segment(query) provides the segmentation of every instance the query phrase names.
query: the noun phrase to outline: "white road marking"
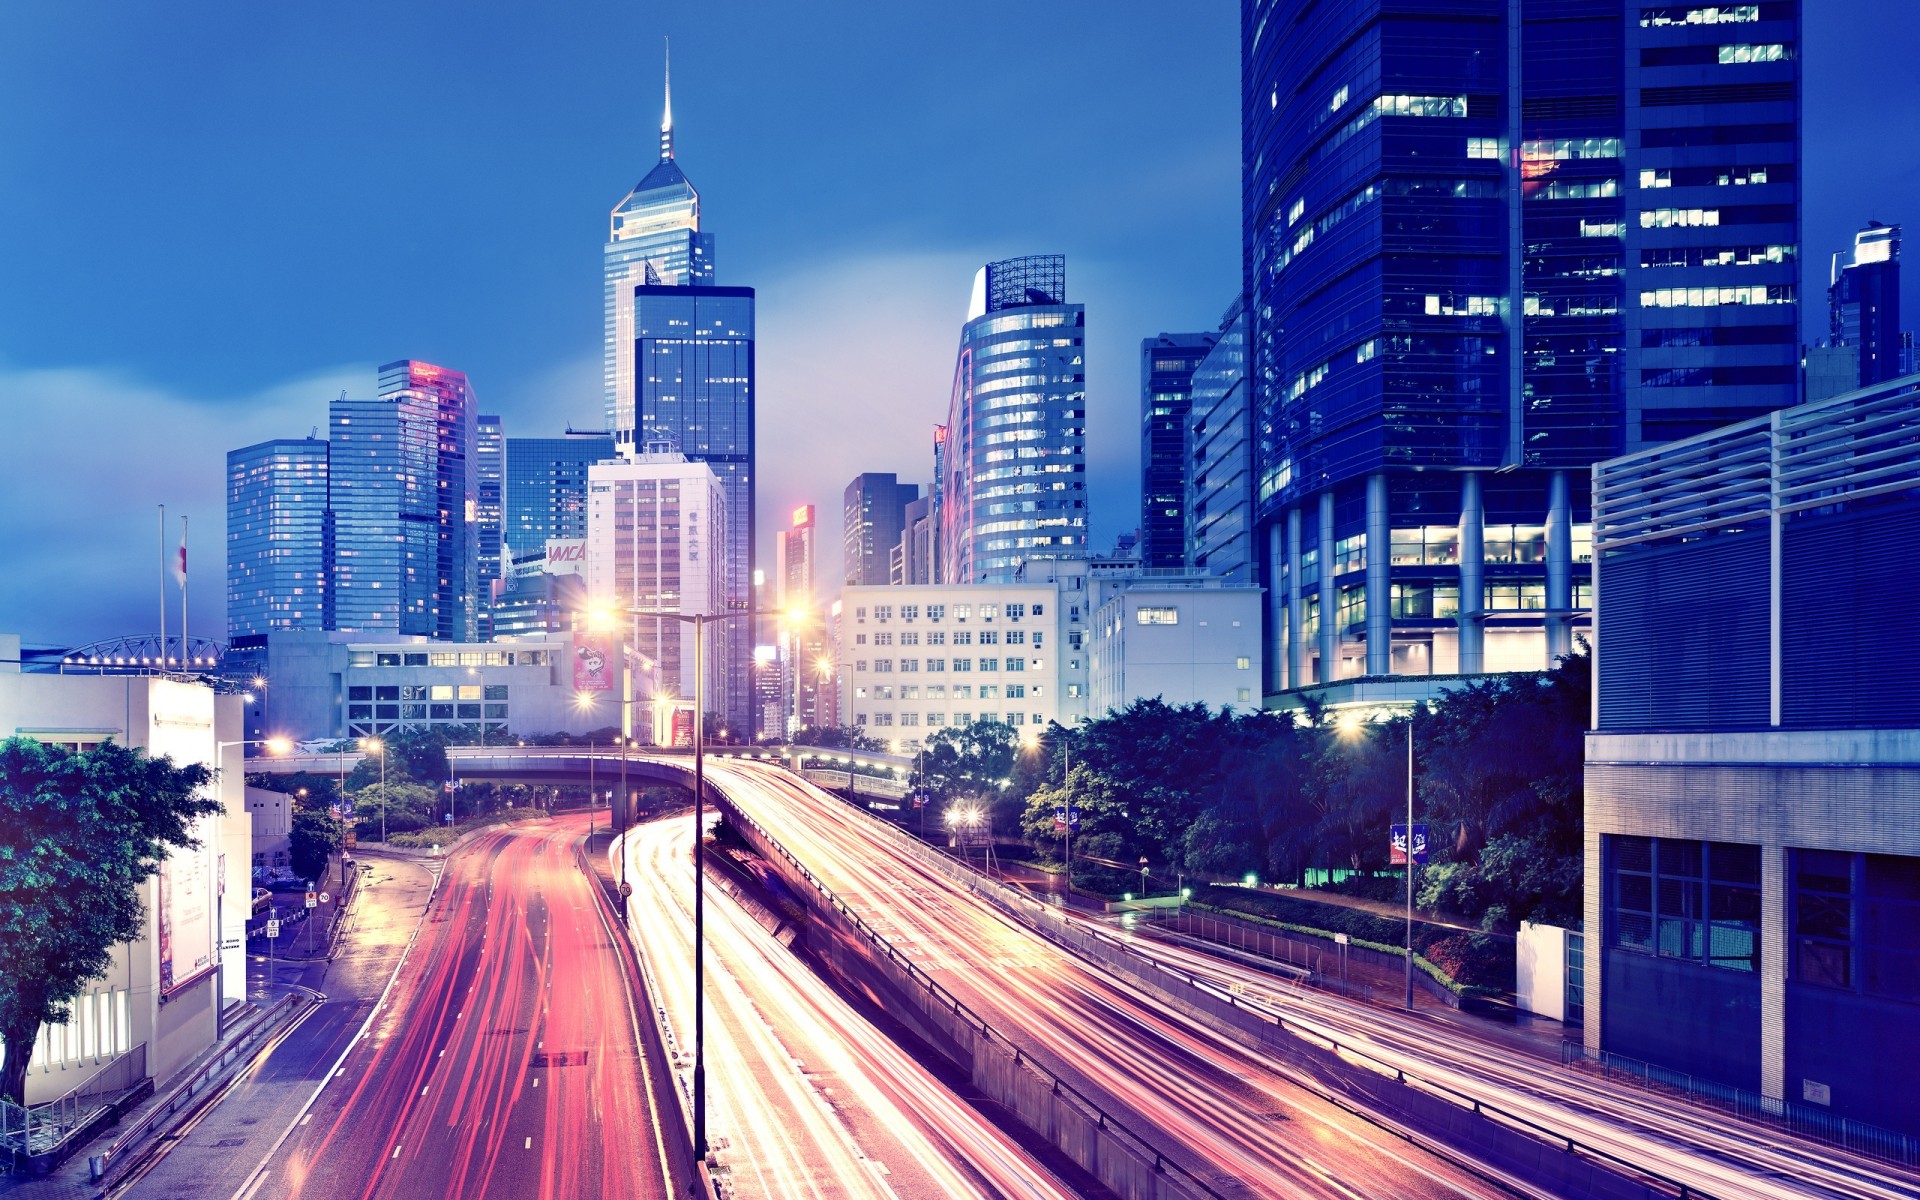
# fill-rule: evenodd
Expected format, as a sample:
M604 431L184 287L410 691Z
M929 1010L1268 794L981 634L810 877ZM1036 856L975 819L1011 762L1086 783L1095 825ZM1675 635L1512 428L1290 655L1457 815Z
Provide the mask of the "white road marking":
M396 1160L401 1151L401 1146L397 1145L396 1146L391 1157Z
M531 1148L531 1138L529 1135L525 1140L524 1148L529 1149Z
M425 1096L428 1091L428 1087L423 1085L420 1095Z
M533 1079L532 1085L534 1088L538 1088L540 1082L538 1076Z
M299 1123L303 1126L311 1122L313 1114L309 1111L301 1120Z

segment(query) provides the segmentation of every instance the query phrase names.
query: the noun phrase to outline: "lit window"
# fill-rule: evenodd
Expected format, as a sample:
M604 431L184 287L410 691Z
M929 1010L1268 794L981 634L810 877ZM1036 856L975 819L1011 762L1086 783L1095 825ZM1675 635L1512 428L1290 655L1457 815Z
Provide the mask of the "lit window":
M1136 610L1136 620L1139 625L1178 625L1178 608L1173 606L1142 606Z
M1777 62L1791 57L1785 44L1768 44L1731 44L1718 47L1718 63L1722 65Z
M1240 656L1236 658L1236 669L1241 670L1250 670L1250 656Z

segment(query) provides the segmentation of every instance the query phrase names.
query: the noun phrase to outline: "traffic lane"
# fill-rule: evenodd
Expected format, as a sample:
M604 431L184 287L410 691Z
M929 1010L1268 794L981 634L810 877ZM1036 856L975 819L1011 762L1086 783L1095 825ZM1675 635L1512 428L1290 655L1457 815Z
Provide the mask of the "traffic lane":
M179 1200L232 1193L242 1185L300 1113L319 1082L350 1044L397 967L406 945L425 912L435 877L421 866L401 859L379 863L377 883L365 884L355 898L334 960L276 964L275 988L263 987L267 961L253 961L252 999L268 1003L289 984L300 984L327 997L265 1056L246 1068L223 1098L149 1172L118 1195L135 1200Z
M729 1072L729 1086L714 1082L715 1102L738 1118L731 1123L716 1113L715 1132L746 1126L751 1143L730 1144L724 1156L747 1161L728 1175L739 1194L791 1195L797 1169L768 1169L773 1156L758 1149L773 1139L778 1157L789 1158L799 1142L785 1128L799 1120L816 1140L823 1133L849 1149L832 1173L814 1168L815 1186L830 1185L832 1194L888 1194L905 1197L992 1195L1061 1200L1072 1194L985 1116L966 1103L866 1019L776 939L734 899L730 887L717 878L707 881L707 931L710 1005L729 1014L709 1024L710 1060L748 1069ZM634 832L631 873L665 891L655 911L671 914L690 881L691 821L656 822ZM656 957L655 973L667 973L679 991L691 971L671 969ZM715 1023L725 1024L733 1039L724 1048L715 1038ZM670 923L685 933L685 913L675 921L641 921L656 930ZM675 941L680 953L691 953L685 938ZM740 1091L743 1074L753 1091Z
M450 860L440 898L388 1004L308 1118L266 1193L299 1196L664 1196L655 1129L642 1099L638 1050L623 974L592 905L591 883L572 858L570 843L586 831L583 819L499 830L476 840ZM549 1052L553 1036L569 1040L569 1055ZM556 1009L551 996L563 978L566 1000Z
M1279 1075L1269 1065L1200 1027L1177 1021L981 902L937 873L875 838L857 815L774 772L727 767L718 772L723 782L761 791L758 817L835 892L859 893L900 945L937 979L1039 1061L1060 1065L1118 1118L1141 1132L1163 1129L1177 1160L1202 1175L1238 1179L1269 1193L1350 1196L1356 1184L1366 1193L1405 1196L1491 1196L1505 1193L1480 1177L1408 1144Z

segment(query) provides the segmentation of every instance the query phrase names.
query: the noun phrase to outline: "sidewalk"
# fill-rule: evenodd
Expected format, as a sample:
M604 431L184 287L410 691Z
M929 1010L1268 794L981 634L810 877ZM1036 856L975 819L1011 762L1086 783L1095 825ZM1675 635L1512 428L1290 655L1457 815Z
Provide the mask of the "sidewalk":
M363 864L353 862L349 880L343 886L340 857L336 856L316 889L325 898L312 910L304 909L304 892L276 892L269 908L248 918L247 954L289 960L325 958L331 953L335 927L357 885ZM270 940L264 934L269 914L277 911L280 922L280 936Z

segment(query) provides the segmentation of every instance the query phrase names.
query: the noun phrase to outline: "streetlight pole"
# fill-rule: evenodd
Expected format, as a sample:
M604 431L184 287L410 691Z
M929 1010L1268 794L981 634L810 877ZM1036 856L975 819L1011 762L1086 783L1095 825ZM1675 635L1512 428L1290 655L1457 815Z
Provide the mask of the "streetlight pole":
M1410 1013L1413 1008L1413 974L1414 958L1413 935L1413 910L1414 876L1416 868L1414 830L1414 727L1416 708L1408 714L1407 744L1406 837L1406 927L1405 982L1405 1009Z

